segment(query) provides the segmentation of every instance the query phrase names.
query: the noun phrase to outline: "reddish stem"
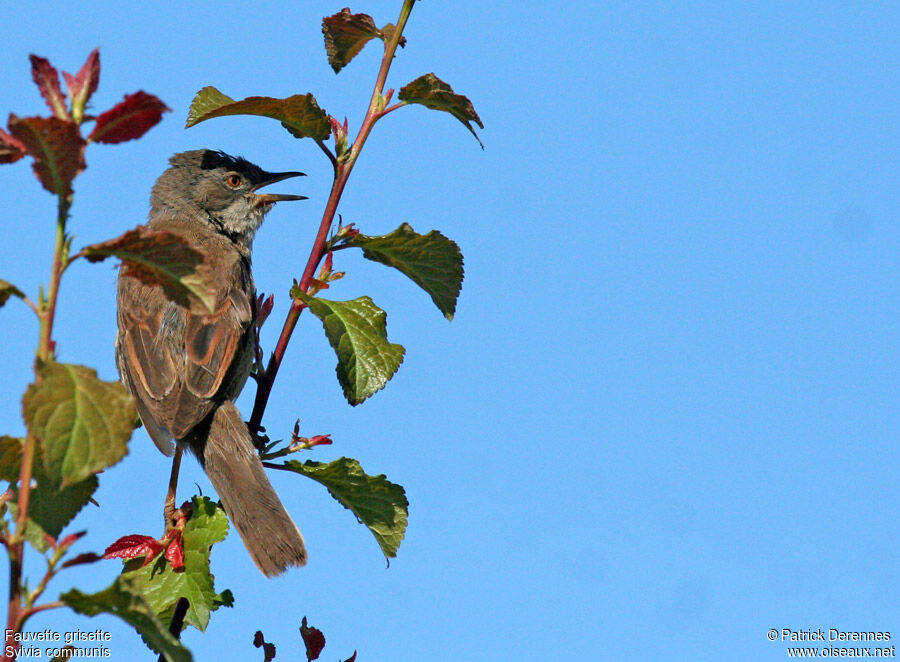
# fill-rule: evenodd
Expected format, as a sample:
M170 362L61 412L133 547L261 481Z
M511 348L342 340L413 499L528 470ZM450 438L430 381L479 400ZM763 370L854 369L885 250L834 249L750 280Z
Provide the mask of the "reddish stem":
M385 106L391 95L383 96L384 85L396 50L415 0L404 0L393 38L387 43L368 109L360 129L343 162L339 162L322 143L318 143L329 157L334 167L334 181L311 252L298 285L304 291L308 291L311 279L324 255L329 231L334 219L345 186L361 150L377 120L385 114ZM294 299L292 303L274 351L270 358L265 372L257 382L257 390L252 414L248 424L252 435L260 432L262 419L273 384L292 334L303 309L307 307L302 300Z
M24 561L24 536L27 520L37 440L30 431L25 440L18 485L17 513L15 533L11 536L7 547L10 564L9 583L8 616L3 660L13 659L20 645L13 636L20 632L25 620L32 612L22 607L22 573ZM67 244L65 229L72 198L59 195L56 239L47 298L37 308L41 322L35 369L36 385L41 382L40 366L54 357L54 346L52 333L61 276L68 263Z
M299 299L294 299L292 303L274 351L270 358L265 372L259 380L253 411L249 423L251 435L259 432L264 411L288 343L302 311L307 305ZM346 167L349 163L336 166L334 183L309 257L298 286L306 292L313 274L324 254L328 231L333 221L339 201L351 168Z

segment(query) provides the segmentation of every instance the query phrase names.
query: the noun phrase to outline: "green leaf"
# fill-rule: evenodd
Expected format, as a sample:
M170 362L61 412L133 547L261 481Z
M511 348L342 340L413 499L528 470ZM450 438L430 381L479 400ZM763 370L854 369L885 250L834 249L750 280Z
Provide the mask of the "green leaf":
M452 320L463 279L463 257L457 244L434 229L426 235L417 234L410 225L405 223L391 233L381 236L368 236L359 234L346 241L347 245L362 248L365 258L396 268L410 278L430 295L435 304L448 320Z
M49 535L55 539L89 501L99 485L97 476L90 476L86 479L63 488L43 472L42 468L36 461L35 473L38 484L31 489L28 511L28 520L36 524Z
M210 619L210 613L220 606L231 606L234 600L229 590L217 595L214 588L214 579L210 569L210 556L211 546L225 539L228 531L228 521L223 509L206 497L194 497L192 513L183 531L184 556L185 568L176 572L162 554L151 564L141 567L142 559L128 561L122 575L137 580L143 588L142 593L153 613L164 622L169 622L179 597L188 598L189 606L184 622L204 632Z
M0 480L4 480L15 484L19 479L23 449L24 439L4 435L0 437Z
M24 536L26 541L35 549L41 553L45 553L51 548L45 536L47 536L46 532L32 520L27 518ZM18 514L18 510L15 502L11 500L8 504L9 510L13 520L17 520Z
M163 654L169 662L193 662L192 654L169 633L167 628L156 616L142 595L142 585L138 578L120 575L108 589L92 594L84 594L75 588L61 595L60 599L78 613L89 616L105 613L117 616L136 629L148 644Z
M334 15L323 18L322 27L328 60L336 74L353 59L372 38L379 38L386 42L390 41L396 28L390 23L380 30L376 26L371 16L363 13L353 14L347 7ZM399 44L404 47L406 40L402 36Z
M6 280L0 279L0 307L2 307L11 296L15 296L21 299L24 299L24 293Z
M483 145L472 127L471 122L476 123L481 129L485 128L483 124L469 99L462 95L455 94L448 84L436 77L432 72L419 77L402 88L399 93L398 98L402 101L413 104L420 104L432 109L444 111L450 113L466 126L479 143L483 149Z
M127 452L127 442L131 435L135 414L133 401L120 382L106 382L99 379L95 371L84 366L49 362L40 367L41 383L29 385L23 399L23 413L26 424L39 441L47 476L64 486L73 485L120 461Z
M278 120L293 135L298 138L309 137L319 141L327 140L331 130L327 114L318 105L312 94L296 95L283 99L255 96L239 101L235 101L212 86L208 86L199 91L192 102L185 128L189 128L200 122L216 117L235 115L250 115L267 117Z
M356 459L343 457L327 464L313 461L300 462L296 460L285 461L284 467L313 479L325 486L333 497L355 514L359 521L369 528L387 558L394 558L404 537L408 520L408 502L403 487L388 481L384 475L370 476L365 473Z
M365 296L350 301L340 302L310 296L295 286L291 291L292 298L302 299L322 322L326 335L338 358L336 372L346 398L352 406L359 404L385 386L397 370L402 362L405 350L401 345L388 342L386 334L386 313L375 305L370 298Z
M156 231L144 226L139 226L117 238L85 247L81 252L90 262L97 262L114 255L123 261L122 275L135 278L145 284L161 286L168 298L198 314L214 313L217 305L215 287L208 264L204 261L202 252L183 236L167 231Z
M38 450L33 467L33 477L37 484L31 486L25 537L38 551L45 552L49 547L45 534L57 539L61 532L90 500L98 485L97 477L93 476L67 487L61 487L58 479L54 479L45 473ZM5 436L0 439L0 478L7 480L14 486L14 498L10 505L15 512L19 498L17 483L21 467L24 440Z
M73 193L72 182L76 176L86 168L84 157L86 142L80 133L79 128L73 121L56 117L34 117L20 118L11 113L8 126L11 135L20 142L34 159L33 170L44 188L55 195L65 198Z
M381 37L384 42L390 42L393 38L397 28L393 23L388 23L381 28ZM406 37L401 35L397 45L404 49L407 42Z

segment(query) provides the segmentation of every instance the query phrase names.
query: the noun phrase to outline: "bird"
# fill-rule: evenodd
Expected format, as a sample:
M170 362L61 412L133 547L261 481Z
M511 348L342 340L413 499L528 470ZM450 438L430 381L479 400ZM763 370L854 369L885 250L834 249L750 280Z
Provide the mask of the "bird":
M308 558L304 539L267 478L249 430L235 403L250 373L256 349L257 300L251 268L252 241L265 216L276 202L306 199L299 195L257 193L260 188L305 173L295 172L270 173L243 158L208 149L176 153L152 189L147 228L176 234L200 251L210 271L215 303L213 312L194 312L186 305L169 299L160 285L143 283L124 269L119 272L117 287L117 315L116 360L121 379L135 400L137 411L149 436L165 455L174 456L173 478L183 451L191 452L203 467L256 566L266 576L280 575L290 566L304 566ZM174 478L167 506L174 511Z

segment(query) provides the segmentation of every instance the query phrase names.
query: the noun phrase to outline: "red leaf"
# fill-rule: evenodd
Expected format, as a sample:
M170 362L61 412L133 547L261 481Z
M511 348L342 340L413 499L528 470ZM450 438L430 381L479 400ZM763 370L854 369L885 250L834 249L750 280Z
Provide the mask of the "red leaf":
M333 442L330 437L330 433L325 435L317 435L311 438L307 442L308 447L313 447L319 445L331 445Z
M107 559L120 558L129 559L146 556L145 565L151 561L163 548L159 541L149 536L143 535L128 535L119 539L110 545L106 550L102 558Z
M370 40L376 37L388 42L393 34L394 26L390 25L380 30L376 26L371 16L362 13L352 14L349 8L345 8L336 14L323 18L322 25L322 31L324 35L326 52L329 63L336 73L349 63L362 49ZM400 42L401 46L405 45L405 38L401 37Z
M114 239L85 247L81 253L92 263L114 255L123 261L122 275L135 278L147 285L158 285L162 287L167 297L199 314L206 314L214 311L217 304L209 265L205 263L203 254L185 237L166 231L156 231L144 226L139 226Z
M257 631L254 636L253 645L257 648L262 647L264 652L264 662L271 662L276 656L276 649L274 645L265 641L263 633L261 631Z
M357 651L354 651L351 657L346 660L345 662L355 662L357 655Z
M184 552L182 544L182 537L180 531L175 530L170 532L171 538L165 552L165 557L170 563L175 571L184 567Z
M336 238L347 239L354 237L361 233L358 229L354 227L355 223L351 223L347 225L340 225L337 232L335 236Z
M23 144L27 153L34 158L33 170L45 189L57 195L67 196L72 193L72 182L77 175L85 169L84 152L86 144L74 122L53 117L37 117L19 118L11 113L8 124L9 130L15 138Z
M0 129L0 164L5 163L12 163L24 157L27 150L24 144L13 136Z
M141 91L126 96L124 100L98 117L94 129L88 137L88 141L112 144L139 138L160 121L162 113L170 110L159 98Z
M61 567L64 568L82 564L94 563L102 558L94 552L80 554L64 562Z
M300 632L306 647L307 657L309 662L318 658L325 645L325 638L322 632L318 628L308 626L306 617L304 616L301 623Z
M61 547L67 547L73 544L87 533L86 531L81 531L79 532L73 533L66 536L61 540L59 541L58 545Z
M66 84L74 115L80 117L86 104L98 87L100 71L99 49L94 49L88 57L85 63L75 76L63 71L63 75Z
M29 56L32 66L32 77L42 96L55 117L65 120L69 118L64 96L61 89L58 72L47 59L32 54Z

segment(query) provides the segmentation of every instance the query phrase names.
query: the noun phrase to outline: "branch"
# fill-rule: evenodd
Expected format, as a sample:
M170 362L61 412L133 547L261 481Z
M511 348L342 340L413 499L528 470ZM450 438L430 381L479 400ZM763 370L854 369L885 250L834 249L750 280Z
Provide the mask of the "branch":
M384 109L381 113L381 117L382 117L395 110L401 107L408 105L408 102L402 101L395 104Z
M337 161L335 156L324 142L320 140L317 140L316 143L321 149L332 164L333 168L337 168Z
M189 602L186 598L182 597L176 603L173 615L170 624L169 631L176 640L180 640L180 636L184 625L184 620L189 606ZM157 662L168 662L166 656L161 653Z
M328 232L333 222L344 189L357 159L375 123L385 113L383 92L388 73L415 0L404 0L395 30L390 41L386 45L366 115L344 161L339 163L323 144L319 145L326 151L334 167L334 180L314 243L299 283L301 290L308 291L313 274L324 256ZM272 387L288 344L300 315L306 304L298 299L293 299L275 349L271 356L264 374L257 381L257 390L254 405L249 424L251 434L256 435L260 431L262 419Z
M22 628L24 621L34 611L22 608L22 571L24 560L24 543L37 441L33 432L29 430L24 443L19 479L19 490L15 531L10 538L7 546L10 563L8 615L6 634L7 653L11 642L17 650L20 644L9 639ZM40 320L40 331L35 368L36 384L41 381L40 366L54 357L54 345L52 331L61 277L67 262L66 222L72 201L70 196L60 195L58 201L57 232L47 298L40 301L40 307L36 307Z

